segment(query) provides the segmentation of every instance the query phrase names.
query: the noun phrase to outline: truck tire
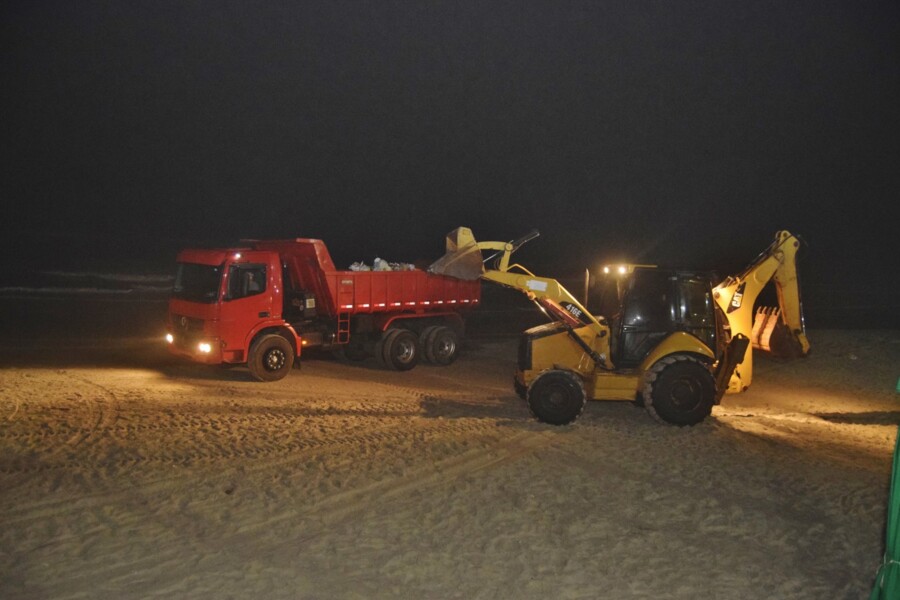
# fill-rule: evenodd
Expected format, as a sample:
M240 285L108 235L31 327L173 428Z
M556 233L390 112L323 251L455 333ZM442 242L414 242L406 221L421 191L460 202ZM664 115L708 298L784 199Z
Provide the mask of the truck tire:
M459 354L459 338L454 330L445 326L437 326L428 336L423 351L429 362L440 365L450 365L455 361Z
M526 400L533 416L542 422L554 425L564 425L575 421L582 412L586 403L586 395L582 380L578 375L570 371L560 370L548 370L539 375L528 388Z
M661 422L681 426L691 426L701 422L710 414L715 401L715 381L709 368L699 360L688 355L672 355L659 360L645 373L642 394L645 407L652 417Z
M416 334L411 331L403 329L396 329L391 331L382 339L382 356L385 366L392 370L405 371L414 368L420 359L420 350Z
M374 346L374 355L376 363L379 367L387 367L384 358L384 349L385 343L398 329L389 329L383 333Z
M422 358L427 362L433 362L429 355L427 348L429 344L428 340L431 335L439 326L435 325L431 325L424 328L419 335L419 346L422 353Z
M294 351L290 342L282 336L275 334L270 334L260 338L251 345L247 365L253 379L264 382L269 382L282 379L290 372L294 361Z

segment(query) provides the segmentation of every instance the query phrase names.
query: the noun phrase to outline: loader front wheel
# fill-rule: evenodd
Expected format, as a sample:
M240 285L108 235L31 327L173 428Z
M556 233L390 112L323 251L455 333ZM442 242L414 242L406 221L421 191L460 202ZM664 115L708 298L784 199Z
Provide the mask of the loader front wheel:
M702 362L690 356L684 355L674 355L662 359L653 365L645 374L642 392L645 408L656 420L679 426L691 426L701 422L710 415L716 394L715 381L711 372Z
M271 334L263 337L254 342L249 350L248 368L253 379L264 382L269 382L282 379L290 372L294 361L294 352L291 343L281 335Z
M586 402L586 395L581 378L573 372L561 370L549 370L538 376L528 389L526 398L530 411L539 421L554 425L564 425L575 421L582 412Z

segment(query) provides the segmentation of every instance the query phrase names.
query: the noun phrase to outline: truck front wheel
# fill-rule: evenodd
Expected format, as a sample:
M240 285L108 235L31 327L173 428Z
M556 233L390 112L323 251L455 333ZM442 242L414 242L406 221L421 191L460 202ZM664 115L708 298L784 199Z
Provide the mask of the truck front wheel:
M526 399L530 410L535 417L542 422L554 425L563 425L573 422L583 411L586 401L586 395L582 380L577 374L563 370L549 370L539 375L530 386L527 391Z
M289 341L279 335L271 334L262 337L253 343L249 351L248 367L252 378L258 381L269 382L282 379L289 373L293 365L294 357L293 348Z
M715 381L711 372L702 362L690 356L684 355L674 355L663 358L656 363L645 373L642 394L645 407L650 414L659 421L680 426L691 426L701 422L710 415L715 399Z

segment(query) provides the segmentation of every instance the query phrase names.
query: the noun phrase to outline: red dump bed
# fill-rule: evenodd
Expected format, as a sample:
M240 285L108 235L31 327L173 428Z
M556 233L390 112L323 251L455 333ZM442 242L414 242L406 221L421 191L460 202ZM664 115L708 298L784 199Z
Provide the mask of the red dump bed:
M407 271L334 271L325 273L329 293L340 312L361 313L409 310L427 312L432 311L464 308L477 305L480 299L480 283L476 281L465 281L450 277L430 274L420 270Z
M419 312L456 311L476 306L480 300L480 282L462 280L447 276L431 274L421 270L401 271L353 271L336 269L324 243L316 239L299 238L294 240L256 242L252 245L258 249L278 252L286 268L288 280L284 283L292 289L312 292L316 296L319 311L331 315L340 313Z

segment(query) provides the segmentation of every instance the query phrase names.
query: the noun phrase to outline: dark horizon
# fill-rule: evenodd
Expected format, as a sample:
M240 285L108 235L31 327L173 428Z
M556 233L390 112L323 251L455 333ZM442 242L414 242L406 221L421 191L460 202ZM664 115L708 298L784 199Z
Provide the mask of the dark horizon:
M468 225L480 239L511 239L537 227L543 234L522 251L521 262L560 277L614 259L670 264L729 272L746 264L783 228L800 235L809 245L801 267L808 304L883 315L885 326L900 327L900 308L891 279L900 266L895 219L900 183L900 123L895 105L900 94L900 6L893 2L701 3L652 6L627 2L585 3L287 3L198 2L188 4L4 3L2 14L4 264L8 268L99 265L164 270L182 246L232 245L242 238L324 238L339 268L378 257L408 262L439 257L445 232Z

